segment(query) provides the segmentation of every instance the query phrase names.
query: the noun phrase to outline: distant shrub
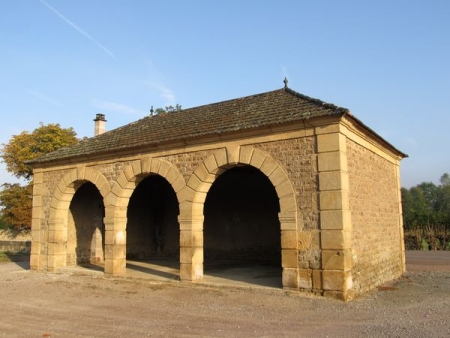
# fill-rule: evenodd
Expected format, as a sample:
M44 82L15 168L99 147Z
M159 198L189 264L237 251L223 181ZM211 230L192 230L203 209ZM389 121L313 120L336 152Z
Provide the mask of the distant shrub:
M12 227L4 221L2 217L0 217L0 229L8 229Z

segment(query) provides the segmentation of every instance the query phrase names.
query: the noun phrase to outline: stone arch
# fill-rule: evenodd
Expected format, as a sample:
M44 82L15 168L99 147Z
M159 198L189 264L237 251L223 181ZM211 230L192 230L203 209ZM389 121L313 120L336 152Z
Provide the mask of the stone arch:
M190 280L203 278L203 209L207 194L215 179L223 172L233 166L240 164L249 165L261 171L270 181L274 187L279 199L280 209L279 216L281 235L282 261L283 274L282 278L283 288L298 288L298 237L297 207L295 191L286 172L282 167L270 154L251 146L234 146L221 149L210 155L195 170L188 180L183 196L184 200L180 202L180 214L179 218L181 231L180 238L181 265L180 278Z
M98 189L103 199L108 195L110 188L109 182L103 174L96 169L87 167L81 167L71 170L65 174L58 184L52 197L51 201L48 225L48 258L47 267L49 271L53 271L58 268L66 266L66 245L67 237L68 215L70 204L77 190L76 182L90 182Z
M176 166L167 161L149 156L143 156L141 159L133 161L122 170L105 199L105 228L106 232L105 251L105 273L116 275L125 275L126 269L126 235L127 211L129 200L136 186L146 174L156 174L161 176L166 179L173 189L179 202L183 198L182 195L186 182Z

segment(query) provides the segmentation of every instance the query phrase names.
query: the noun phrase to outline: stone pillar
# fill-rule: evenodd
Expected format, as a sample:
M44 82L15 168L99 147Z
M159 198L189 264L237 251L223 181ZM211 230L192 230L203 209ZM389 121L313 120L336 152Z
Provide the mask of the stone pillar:
M203 227L204 215L197 214L190 217L187 215L179 215L180 235L180 280L189 281L199 280L203 278ZM194 203L187 202L193 205Z
M46 268L46 264L41 264L41 260L43 253L41 252L43 239L41 225L41 220L43 216L42 203L42 195L43 175L41 170L35 170L33 177L33 194L32 211L31 234L32 242L31 246L30 261L30 270L38 270Z
M105 231L105 262L104 273L111 275L122 276L126 275L126 224L127 220L126 217L104 217Z
M48 223L48 241L47 264L47 270L51 272L55 271L59 268L66 266L66 260L67 254L66 245L67 233L66 229L65 219L61 218L51 218Z
M320 130L317 135L320 207L321 244L322 254L322 284L325 296L346 300L353 298L351 289L353 284L352 279L351 234L352 225L349 204L349 181L347 168L346 137L338 131L340 126L336 125Z
M295 212L279 212L279 218L281 231L282 265L282 284L284 289L288 289L298 290L299 286L299 277L298 254L298 236Z

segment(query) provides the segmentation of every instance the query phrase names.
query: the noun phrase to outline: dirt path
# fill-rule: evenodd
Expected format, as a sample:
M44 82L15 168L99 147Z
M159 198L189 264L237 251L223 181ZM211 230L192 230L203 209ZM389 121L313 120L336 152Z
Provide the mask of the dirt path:
M27 270L23 263L0 263L0 297L1 303L0 336L5 337L232 337L450 337L450 253L446 252L436 257L432 254L408 254L408 267L412 268L400 279L386 285L352 302L346 303L317 297L294 294L274 290L227 288L222 289L178 283L158 283L147 280L128 280L79 275L38 273Z

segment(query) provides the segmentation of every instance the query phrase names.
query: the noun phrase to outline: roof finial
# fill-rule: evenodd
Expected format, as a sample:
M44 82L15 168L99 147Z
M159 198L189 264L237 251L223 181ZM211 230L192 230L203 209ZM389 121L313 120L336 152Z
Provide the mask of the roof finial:
M153 106L151 106L150 113L151 116L153 116L154 111Z
M288 80L286 76L283 81L284 83L284 87L285 89L288 88Z

